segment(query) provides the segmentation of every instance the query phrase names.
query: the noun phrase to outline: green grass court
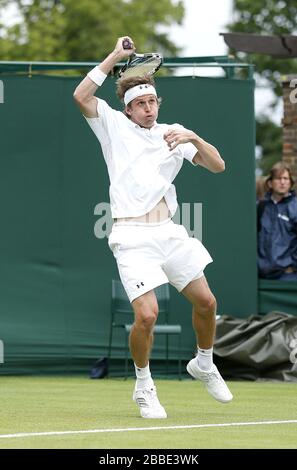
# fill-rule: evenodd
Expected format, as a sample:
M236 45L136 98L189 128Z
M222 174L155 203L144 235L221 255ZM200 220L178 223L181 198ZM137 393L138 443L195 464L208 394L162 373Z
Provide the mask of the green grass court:
M111 379L93 380L79 376L61 377L53 376L34 377L1 377L0 449L56 449L60 448L73 449L192 449L216 448L221 449L291 449L297 447L297 403L296 384L272 382L229 382L230 388L234 395L234 401L229 404L221 404L212 399L200 383L190 380L156 380L159 399L168 412L168 420L147 420L140 418L138 408L131 399L134 380ZM2 437L9 434L28 433L78 431L92 431L98 431L73 434L28 436L24 437ZM256 424L247 425L218 426L177 428L181 426L213 425L232 423L252 423ZM263 424L262 422L296 420L290 423ZM119 430L107 433L106 429Z

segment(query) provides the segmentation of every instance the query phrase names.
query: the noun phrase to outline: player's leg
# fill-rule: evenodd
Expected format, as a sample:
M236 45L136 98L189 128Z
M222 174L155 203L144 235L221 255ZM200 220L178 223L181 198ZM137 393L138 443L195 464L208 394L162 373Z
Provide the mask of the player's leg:
M192 317L194 330L197 338L197 347L198 351L197 356L188 363L187 368L190 375L196 379L201 380L205 385L209 393L217 400L223 403L230 402L233 397L231 393L216 367L213 363L213 346L215 334L216 310L216 300L209 287L206 279L204 275L190 282L182 291L183 295L190 301L193 307Z
M139 405L141 416L145 418L167 418L166 412L160 403L157 396L156 388L152 379L149 365L149 361L153 340L153 328L158 316L158 305L155 293L152 290L136 298L132 303L132 306L134 311L135 319L130 335L129 342L131 354L134 361L136 376L136 382L133 397L134 401Z
M109 240L109 245L116 259L121 280L134 311L134 322L129 339L130 351L135 363L136 381L133 397L140 408L141 417L150 418L167 418L166 412L159 402L156 393L156 389L152 380L149 365L149 360L153 339L153 328L157 318L158 312L157 300L153 289L169 281L161 267L163 260L162 252L156 248L156 233L159 229L158 225L144 223L142 224L114 225Z
M192 312L192 321L197 340L197 344L203 349L209 349L213 347L216 323L216 309L217 305L216 300L209 287L206 279L203 274L199 279L194 280L187 285L182 291L183 295L190 301L193 307Z
M130 351L135 364L140 368L144 368L148 365L153 339L153 328L158 316L158 305L155 293L152 290L135 299L132 303L135 318L133 326L131 330L129 341Z
M222 402L228 402L233 398L231 393L212 361L212 349L214 341L215 332L216 310L216 300L209 287L203 273L204 268L212 261L210 254L199 240L189 236L186 230L183 226L172 224L169 228L168 239L166 243L166 247L168 255L164 264L163 268L170 282L178 291L183 293L193 306L193 326L197 337L198 355L188 363L187 368L188 372L195 378L201 380L205 383L207 389L214 398Z

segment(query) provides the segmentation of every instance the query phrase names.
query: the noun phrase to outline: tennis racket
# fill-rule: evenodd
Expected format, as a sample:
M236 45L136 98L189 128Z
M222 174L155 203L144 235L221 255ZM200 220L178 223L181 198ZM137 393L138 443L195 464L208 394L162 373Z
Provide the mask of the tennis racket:
M133 53L129 58L127 62L119 71L119 78L125 78L139 76L152 75L156 73L162 65L163 59L160 53L151 53L139 54ZM122 44L124 49L132 49L132 44L128 39L124 39Z

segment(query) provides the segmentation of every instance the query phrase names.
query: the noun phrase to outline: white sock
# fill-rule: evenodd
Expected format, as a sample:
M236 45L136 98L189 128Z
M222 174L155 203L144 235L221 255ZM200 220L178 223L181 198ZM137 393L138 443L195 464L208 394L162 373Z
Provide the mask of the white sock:
M136 377L136 388L139 389L149 389L153 387L154 385L153 378L152 380L149 364L146 367L142 368L138 367L134 362Z
M208 349L204 349L197 347L198 351L197 360L199 368L204 371L208 371L212 369L213 363L213 348Z

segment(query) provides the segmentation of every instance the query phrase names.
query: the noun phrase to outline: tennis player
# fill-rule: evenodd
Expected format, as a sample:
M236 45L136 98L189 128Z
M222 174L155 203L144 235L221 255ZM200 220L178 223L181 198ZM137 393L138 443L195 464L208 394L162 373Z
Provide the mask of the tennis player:
M176 189L172 183L182 166L184 158L194 166L199 165L215 173L224 171L225 165L217 149L193 132L178 124L158 124L157 120L160 101L152 77L142 77L120 78L117 84L117 94L124 104L124 112L114 110L103 100L95 97L94 93L101 87L107 75L117 63L127 58L135 51L133 40L129 38L133 49L123 49L123 41L127 36L118 39L114 49L101 64L92 69L75 90L74 99L100 143L109 174L111 211L114 223L108 242L117 262L120 277L133 308L135 317L129 340L131 354L135 363L136 381L132 399L138 404L142 418L167 418L166 410L159 402L149 366L149 361L153 338L153 328L158 316L158 305L154 290L157 286L169 282L190 301L193 307L192 324L197 337L197 356L188 362L187 370L192 377L203 382L211 395L217 400L224 403L231 401L233 397L213 362L213 347L215 332L216 300L208 285L203 269L213 260L201 242L189 236L185 228L171 220L177 208Z

